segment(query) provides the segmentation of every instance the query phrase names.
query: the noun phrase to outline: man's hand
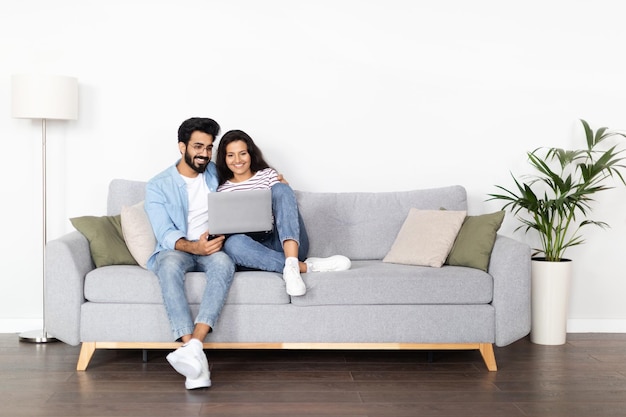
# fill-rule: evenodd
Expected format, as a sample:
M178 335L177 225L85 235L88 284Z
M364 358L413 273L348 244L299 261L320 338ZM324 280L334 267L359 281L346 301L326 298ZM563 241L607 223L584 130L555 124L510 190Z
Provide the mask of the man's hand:
M176 242L175 249L197 255L206 256L218 252L222 249L225 238L225 235L218 235L208 241L209 232L207 231L200 236L199 240L195 241L189 241L185 239L180 239Z
M212 239L209 240L209 232L207 231L201 235L199 239L201 255L210 255L219 251L222 249L225 239L225 235L218 235L214 236L212 234Z

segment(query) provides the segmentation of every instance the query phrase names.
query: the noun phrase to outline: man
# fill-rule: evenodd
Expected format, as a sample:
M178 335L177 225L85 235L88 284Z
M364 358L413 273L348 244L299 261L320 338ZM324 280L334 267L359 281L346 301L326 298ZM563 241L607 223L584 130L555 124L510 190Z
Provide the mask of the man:
M158 276L165 307L175 339L184 343L181 347L167 355L167 360L175 370L186 377L185 385L187 389L205 388L211 385L207 358L203 349L203 341L215 325L226 298L233 279L235 267L230 257L221 251L225 237L220 235L209 241L207 194L216 191L218 182L215 165L211 160L213 143L220 131L218 123L208 118L191 118L182 123L178 131L178 145L182 158L174 165L157 175L148 182L146 190L145 207L157 240L157 246L146 266ZM205 272L206 286L197 316L193 319L184 289L185 274L192 271Z

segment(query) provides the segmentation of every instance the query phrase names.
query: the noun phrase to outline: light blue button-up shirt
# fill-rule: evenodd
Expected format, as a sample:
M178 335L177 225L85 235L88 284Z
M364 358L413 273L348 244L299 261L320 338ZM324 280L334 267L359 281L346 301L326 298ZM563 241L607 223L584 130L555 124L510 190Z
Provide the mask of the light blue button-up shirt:
M148 269L152 269L155 254L163 250L174 250L176 241L187 236L189 203L186 183L176 168L177 163L149 180L146 187L145 209L151 223L157 242L155 250L147 262ZM217 171L214 163L210 162L204 174L205 181L210 191L215 193L218 185Z

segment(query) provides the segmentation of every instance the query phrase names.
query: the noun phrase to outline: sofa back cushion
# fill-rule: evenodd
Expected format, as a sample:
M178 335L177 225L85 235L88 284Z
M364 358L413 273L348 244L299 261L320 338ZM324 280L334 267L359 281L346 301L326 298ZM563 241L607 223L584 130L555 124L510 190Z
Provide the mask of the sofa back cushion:
M441 209L454 210L467 210L467 197L465 189L461 186L450 186L438 188L408 191L367 193L361 192L336 193L296 192L301 213L307 228L310 243L309 256L322 257L338 254L344 255L354 260L381 260L388 253L411 208L435 210Z
M116 215L121 214L122 208L124 206L131 206L140 202L145 199L145 189L147 182L121 179L115 179L110 182L107 201L107 215Z
M456 210L467 210L467 196L464 187L456 185L444 187L409 191L387 192L360 192L328 193L296 191L299 207L307 229L310 243L309 256L322 257L338 254L344 255L354 260L382 260L390 249L411 208L435 210L439 209ZM136 204L144 199L146 182L116 179L110 182L107 204L107 215L120 215L122 207Z

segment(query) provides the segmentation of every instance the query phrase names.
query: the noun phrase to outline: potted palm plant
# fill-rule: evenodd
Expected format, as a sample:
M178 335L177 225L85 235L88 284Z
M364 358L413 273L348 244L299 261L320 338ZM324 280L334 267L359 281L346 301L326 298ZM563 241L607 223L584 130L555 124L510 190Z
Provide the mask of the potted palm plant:
M539 148L527 153L528 160L535 173L526 177L524 182L512 176L516 186L511 188L495 185L502 193L489 194L491 200L501 200L505 202L503 208L512 212L521 224L516 230L533 231L539 236L540 246L534 250L532 261L531 305L532 317L531 342L542 344L555 345L566 343L567 310L571 277L571 260L563 257L568 248L585 243L580 230L589 225L608 227L606 223L589 219L595 196L600 192L612 188L606 180L613 176L626 186L621 170L625 168L623 150L616 145L606 147L607 139L614 136L626 138L626 134L603 127L593 131L585 120L581 120L586 135L586 148L568 151L558 148Z

